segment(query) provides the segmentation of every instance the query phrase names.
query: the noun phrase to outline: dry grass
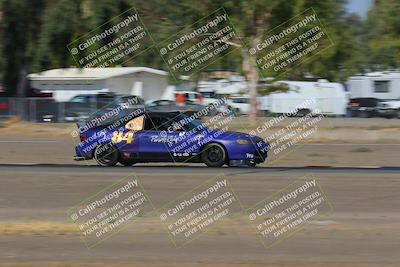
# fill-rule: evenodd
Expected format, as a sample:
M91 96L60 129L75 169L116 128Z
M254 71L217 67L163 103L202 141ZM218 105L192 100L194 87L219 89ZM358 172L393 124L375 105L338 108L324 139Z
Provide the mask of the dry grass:
M370 149L365 147L359 147L361 148L356 148L349 151L349 152L364 153L368 152L372 152L374 151Z
M51 222L36 222L32 223L4 223L0 224L0 235L13 235L36 234L55 234L59 235L71 233L79 233L79 229L75 224L71 224Z
M334 124L326 122L318 124L318 128L316 133L311 135L304 140L304 142L329 143L400 143L400 120L389 124L384 121L374 121L361 123L356 121L353 124L350 118L349 121L336 121ZM75 123L34 123L24 122L18 119L11 119L0 123L1 133L7 136L30 138L29 137L49 138L67 138L71 140L71 134L77 130ZM247 117L239 117L229 124L228 130L233 131L248 132L257 128L249 122ZM256 134L263 138L271 137L269 136L285 127L288 123L293 122L294 118L289 120ZM263 125L267 119L259 119L257 126Z
M66 123L55 124L53 123L36 123L24 122L18 119L12 119L1 122L2 133L28 136L49 137L67 136L70 137L72 131L76 130L76 124Z

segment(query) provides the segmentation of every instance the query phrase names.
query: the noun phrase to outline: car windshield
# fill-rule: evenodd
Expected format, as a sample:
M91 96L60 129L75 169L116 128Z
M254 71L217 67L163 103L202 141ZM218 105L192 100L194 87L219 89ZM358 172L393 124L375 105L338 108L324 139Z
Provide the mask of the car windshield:
M245 98L235 98L237 99L233 99L233 103L249 103L249 100Z
M70 99L70 102L77 103L85 103L85 99L90 97L81 96L83 95L79 95L77 96L76 96Z
M196 131L208 129L203 124L196 120L189 117L185 115L181 114L182 115L177 116L174 120L176 124L175 127L177 127L185 129L187 131L192 131L192 130Z

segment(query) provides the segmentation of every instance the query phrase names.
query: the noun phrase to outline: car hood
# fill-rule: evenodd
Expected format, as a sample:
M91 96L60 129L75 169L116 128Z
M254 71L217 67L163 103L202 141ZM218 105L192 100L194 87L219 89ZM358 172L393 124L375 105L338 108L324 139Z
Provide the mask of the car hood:
M391 101L383 101L378 104L378 107L393 107L395 108L400 107L400 101L398 100L393 100Z

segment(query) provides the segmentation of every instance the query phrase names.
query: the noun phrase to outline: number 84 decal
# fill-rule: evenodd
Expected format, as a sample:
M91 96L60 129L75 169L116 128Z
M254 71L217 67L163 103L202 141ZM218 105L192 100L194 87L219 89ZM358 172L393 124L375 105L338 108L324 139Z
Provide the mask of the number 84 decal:
M111 141L116 144L121 142L124 141L127 143L125 144L130 144L132 142L134 133L132 132L128 132L124 134L124 132L122 131L115 131L113 134Z

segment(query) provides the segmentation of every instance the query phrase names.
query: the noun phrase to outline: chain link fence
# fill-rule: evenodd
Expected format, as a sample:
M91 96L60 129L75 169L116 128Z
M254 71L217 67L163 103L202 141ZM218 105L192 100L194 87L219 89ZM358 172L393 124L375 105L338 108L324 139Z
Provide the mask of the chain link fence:
M54 99L47 97L28 97L24 98L10 97L0 97L0 121L14 117L18 117L25 121L34 122L52 122L56 123L71 122L77 122L98 113L104 112L112 108L123 103L124 99L115 100L114 98L106 98L106 99L90 97L89 100L82 102L77 101L63 102L55 102ZM133 95L132 98L136 98Z
M33 122L64 122L67 114L65 107L65 103L59 102L60 103L54 102L54 100L50 98L42 98L34 97L28 98L6 97L0 97L0 119L3 120L8 119L14 117L18 117L26 121Z

